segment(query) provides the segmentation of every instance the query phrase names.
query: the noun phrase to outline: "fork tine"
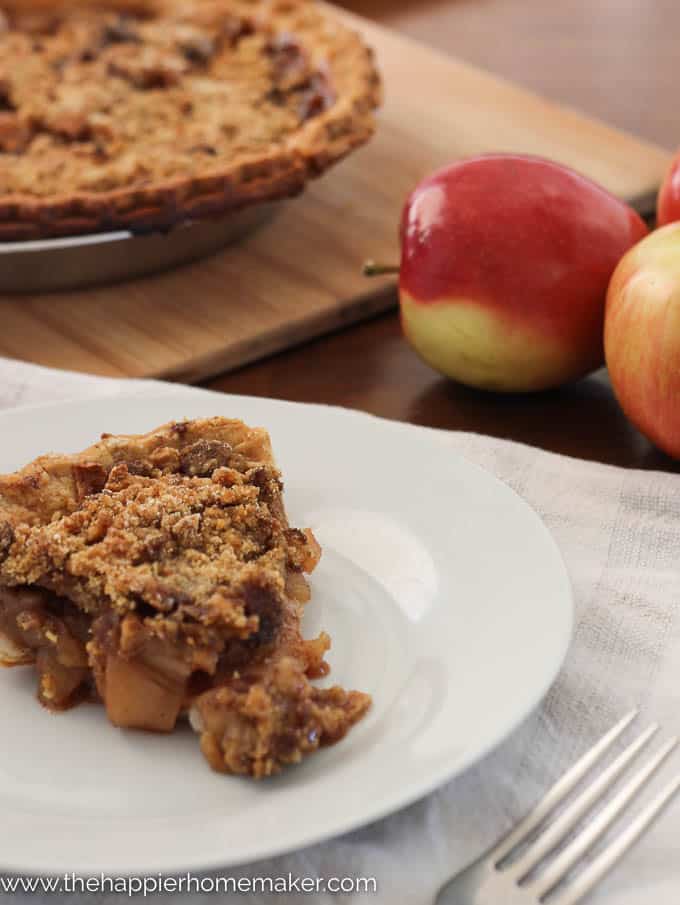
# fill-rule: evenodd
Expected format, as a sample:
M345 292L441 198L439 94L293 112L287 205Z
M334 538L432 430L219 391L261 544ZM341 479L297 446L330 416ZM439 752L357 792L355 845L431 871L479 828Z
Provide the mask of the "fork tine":
M680 776L678 776L636 817L634 821L593 860L589 866L582 871L571 885L551 900L551 905L576 905L613 867L646 830L680 790Z
M651 726L634 741L555 819L529 847L527 851L509 868L509 872L521 883L527 876L566 836L603 796L604 792L614 784L627 767L654 736L659 727L655 724Z
M665 743L634 775L628 783L621 789L583 830L549 865L541 876L526 886L540 899L549 893L579 861L620 815L650 778L655 773L678 744L678 740L674 738Z
M491 856L496 867L543 822L553 809L557 807L624 732L638 714L639 710L634 710L628 714L603 737L551 788L536 806L492 851Z

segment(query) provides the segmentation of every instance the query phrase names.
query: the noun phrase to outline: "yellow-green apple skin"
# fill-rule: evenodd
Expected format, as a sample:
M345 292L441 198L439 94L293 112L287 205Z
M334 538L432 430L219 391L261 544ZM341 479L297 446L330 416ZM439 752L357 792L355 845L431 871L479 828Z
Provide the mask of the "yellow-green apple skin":
M496 154L460 161L432 175L418 186L406 202L401 227L400 305L404 334L425 361L444 374L469 386L496 391L533 391L555 387L589 373L604 363L603 327L606 292L611 275L623 254L649 231L638 215L628 206L591 181L564 166L536 157Z
M612 277L607 296L605 319L605 354L612 384L617 397L628 418L656 445L674 458L680 458L680 223L671 223L648 236L625 255Z
M424 317L421 304L414 300L406 290L400 292L401 317L404 334L419 354L431 367L465 385L490 391L521 392L540 390L561 385L598 367L602 357L598 347L584 357L583 345L571 346L545 335L529 323L520 328L501 313L488 311L473 300L463 298L451 299L431 307Z

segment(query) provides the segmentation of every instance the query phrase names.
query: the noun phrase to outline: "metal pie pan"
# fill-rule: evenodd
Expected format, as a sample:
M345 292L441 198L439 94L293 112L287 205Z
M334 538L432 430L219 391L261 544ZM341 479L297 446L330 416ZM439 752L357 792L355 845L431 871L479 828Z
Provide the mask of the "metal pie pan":
M166 232L139 234L123 231L41 240L0 243L0 292L44 292L79 289L152 275L206 257L241 239L272 217L277 205L269 202L244 209L217 220L186 223Z

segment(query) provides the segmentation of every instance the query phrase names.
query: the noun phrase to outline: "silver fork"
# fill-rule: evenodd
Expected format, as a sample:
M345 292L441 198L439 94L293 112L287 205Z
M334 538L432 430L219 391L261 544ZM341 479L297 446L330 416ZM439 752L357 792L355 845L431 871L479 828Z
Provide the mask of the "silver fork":
M600 810L588 824L583 825L559 852L555 851L616 782L658 731L658 725L652 725L643 732L572 801L549 823L547 819L615 743L637 716L637 711L632 711L614 727L562 777L533 810L497 845L443 886L437 896L435 905L530 905L544 902L549 897L549 905L574 905L589 893L645 831L680 789L680 774L671 782L611 841L574 877L572 873L679 744L677 737L665 742Z

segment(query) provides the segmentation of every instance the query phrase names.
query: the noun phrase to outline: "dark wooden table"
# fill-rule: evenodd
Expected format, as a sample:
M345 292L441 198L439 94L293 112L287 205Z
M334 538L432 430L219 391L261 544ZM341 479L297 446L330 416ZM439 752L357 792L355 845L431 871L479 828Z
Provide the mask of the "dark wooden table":
M671 148L680 143L680 122L677 116L677 36L680 32L680 4L675 0L652 0L624 3L613 0L563 0L558 5L540 0L345 0L345 6L558 99ZM209 382L210 387L222 391L342 405L417 424L478 432L512 439L565 454L630 467L676 470L677 466L656 450L626 421L613 396L604 372L559 391L528 396L497 396L470 391L440 377L420 361L401 336L396 312L317 341Z

